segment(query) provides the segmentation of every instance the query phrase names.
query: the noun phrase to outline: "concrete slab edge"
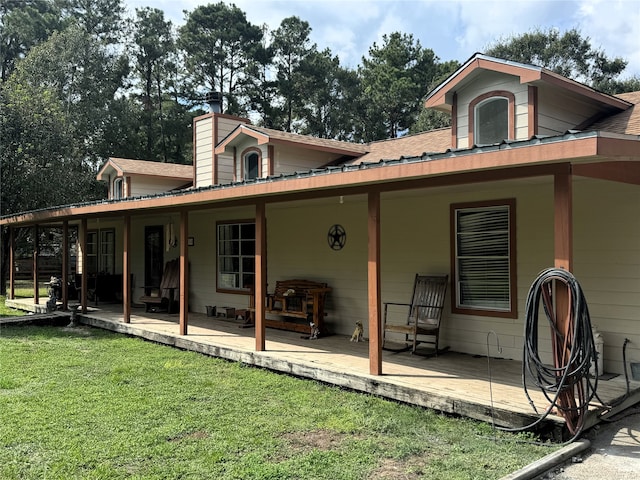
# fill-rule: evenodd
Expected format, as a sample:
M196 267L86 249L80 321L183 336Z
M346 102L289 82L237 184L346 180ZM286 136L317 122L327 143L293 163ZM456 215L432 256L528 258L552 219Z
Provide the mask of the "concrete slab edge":
M501 478L500 480L530 480L535 478L540 475L565 462L570 458L590 448L591 442L586 439L580 439L526 466L519 470Z

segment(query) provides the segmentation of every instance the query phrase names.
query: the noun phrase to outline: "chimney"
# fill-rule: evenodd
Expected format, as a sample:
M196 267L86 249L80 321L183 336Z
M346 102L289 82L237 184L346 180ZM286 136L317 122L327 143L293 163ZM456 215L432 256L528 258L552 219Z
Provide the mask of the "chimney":
M210 92L206 95L205 100L209 106L211 113L221 113L222 107L222 100L223 98L221 92Z

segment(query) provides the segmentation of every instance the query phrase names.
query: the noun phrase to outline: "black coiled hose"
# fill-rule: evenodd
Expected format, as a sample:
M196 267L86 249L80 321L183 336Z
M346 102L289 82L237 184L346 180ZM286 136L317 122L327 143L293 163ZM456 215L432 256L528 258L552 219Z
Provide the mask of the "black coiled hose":
M597 375L592 379L589 374L590 368L596 361L596 352L587 303L580 286L574 276L566 270L553 268L542 271L532 284L527 298L522 377L525 393L534 410L538 413L528 391L528 378L542 391L549 402L549 406L539 420L529 427L539 424L555 407L565 419L570 433L576 438L582 430L589 402L596 396L597 384ZM541 301L552 333L552 344L554 355L554 365L545 364L540 357L538 337L539 306ZM553 302L554 282L560 282L565 285L569 292L569 317L566 331L559 331ZM563 287L556 284L556 288Z

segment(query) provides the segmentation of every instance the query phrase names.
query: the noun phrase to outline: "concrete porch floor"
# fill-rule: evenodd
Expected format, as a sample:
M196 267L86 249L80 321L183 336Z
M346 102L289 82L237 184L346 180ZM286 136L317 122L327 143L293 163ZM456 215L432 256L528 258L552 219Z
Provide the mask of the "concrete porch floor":
M242 321L189 313L187 336L179 335L178 316L161 313L148 313L142 308L132 308L131 323L124 324L121 305L103 304L79 316L81 323L192 351L273 370L403 402L512 428L526 427L539 418L527 401L522 384L521 362L509 360L447 352L435 357L426 357L383 351L383 376L369 375L368 342L352 343L347 336L335 335L313 340L304 339L300 333L269 329L266 333L266 351L255 351L255 333L253 328L242 328ZM605 416L612 415L640 401L640 382L630 381L629 395L624 374L598 382L598 396L608 405L618 405ZM558 439L567 438L563 418L550 414L537 430ZM538 412L547 410L548 402L535 386L527 386ZM33 304L33 299L7 300L7 305L29 311L42 307ZM594 402L587 423L586 429L602 420L599 415L605 410L599 402ZM498 355L494 347L490 347L490 355Z

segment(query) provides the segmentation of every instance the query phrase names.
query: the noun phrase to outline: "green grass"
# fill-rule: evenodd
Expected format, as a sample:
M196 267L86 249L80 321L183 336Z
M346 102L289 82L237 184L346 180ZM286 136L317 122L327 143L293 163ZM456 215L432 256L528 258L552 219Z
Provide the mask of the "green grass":
M25 314L25 312L23 311L10 308L5 305L5 301L6 297L4 296L0 296L0 317L15 316L20 316Z
M385 400L168 347L96 329L14 326L0 329L0 479L339 479L414 478L437 479L496 479L551 452L550 448L519 442L526 437L498 433L496 442L490 425L467 420L453 419L430 411Z

